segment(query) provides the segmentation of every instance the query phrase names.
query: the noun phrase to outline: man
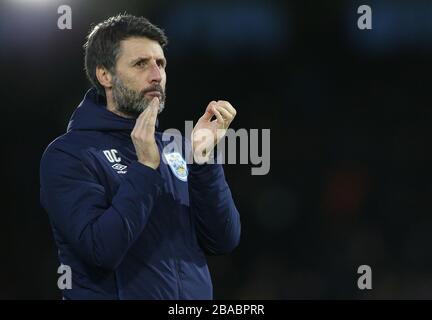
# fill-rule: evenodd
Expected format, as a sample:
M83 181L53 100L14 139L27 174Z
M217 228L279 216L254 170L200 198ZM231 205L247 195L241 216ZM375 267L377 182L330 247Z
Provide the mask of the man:
M63 290L63 299L212 299L212 284L204 254L223 254L231 252L240 242L240 218L224 176L222 165L197 162L188 166L180 153L164 153L165 142L159 132L155 132L158 114L163 110L165 102L166 64L163 47L168 43L163 31L144 18L127 15L118 15L99 24L89 33L85 48L85 66L88 77L94 87L86 93L85 97L72 116L66 133L52 142L43 154L40 167L41 201L49 216L58 250L60 262L72 269L72 288ZM227 101L212 101L194 128L192 135L192 152L208 158L209 152L221 138L236 114L235 110ZM214 134L214 140L202 140L197 132L203 129Z

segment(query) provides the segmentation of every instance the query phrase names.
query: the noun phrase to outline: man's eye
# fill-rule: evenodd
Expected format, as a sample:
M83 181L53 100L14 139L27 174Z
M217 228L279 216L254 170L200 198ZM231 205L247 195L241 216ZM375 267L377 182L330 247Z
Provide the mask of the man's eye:
M145 66L145 61L138 61L135 65L140 67Z

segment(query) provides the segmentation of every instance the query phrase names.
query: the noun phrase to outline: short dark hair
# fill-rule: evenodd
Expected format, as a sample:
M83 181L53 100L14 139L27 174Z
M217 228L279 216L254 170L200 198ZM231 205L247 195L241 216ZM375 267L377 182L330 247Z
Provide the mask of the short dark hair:
M143 17L138 17L128 14L120 14L109 18L93 27L87 36L87 40L84 45L85 53L85 70L88 78L93 86L96 87L101 94L105 95L104 87L99 82L96 76L96 66L102 66L111 72L115 72L114 71L120 48L120 41L133 37L145 37L158 42L162 48L166 46L168 42L167 38L163 30L153 24L147 19Z

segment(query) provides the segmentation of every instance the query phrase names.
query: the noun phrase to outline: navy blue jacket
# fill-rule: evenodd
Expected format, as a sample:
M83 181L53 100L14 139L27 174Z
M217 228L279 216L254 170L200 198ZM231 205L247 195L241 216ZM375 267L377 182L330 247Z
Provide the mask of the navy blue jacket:
M64 299L212 299L212 285L205 254L224 254L230 252L238 245L240 237L240 218L225 178L222 166L217 164L187 165L178 156L168 163L162 161L164 143L161 133L156 132L155 137L161 156L160 166L155 170L138 162L130 135L136 119L126 119L107 110L104 99L91 88L73 114L66 133L53 141L44 152L40 166L40 191L41 203L48 214L57 246L60 263L70 266L72 271L72 289L63 289Z

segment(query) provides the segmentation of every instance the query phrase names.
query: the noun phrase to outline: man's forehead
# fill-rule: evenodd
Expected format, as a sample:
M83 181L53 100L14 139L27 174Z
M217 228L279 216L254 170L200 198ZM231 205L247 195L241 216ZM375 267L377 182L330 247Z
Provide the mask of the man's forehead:
M158 42L145 37L131 37L120 42L121 55L126 58L134 58L138 56L147 57L153 57L162 58L164 57L164 53L162 48Z

